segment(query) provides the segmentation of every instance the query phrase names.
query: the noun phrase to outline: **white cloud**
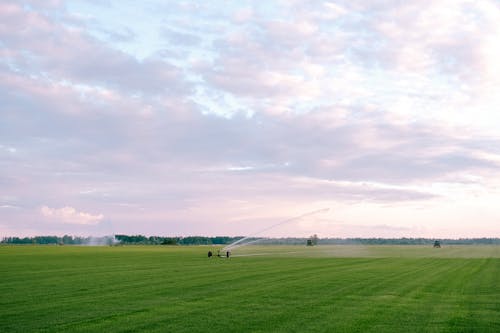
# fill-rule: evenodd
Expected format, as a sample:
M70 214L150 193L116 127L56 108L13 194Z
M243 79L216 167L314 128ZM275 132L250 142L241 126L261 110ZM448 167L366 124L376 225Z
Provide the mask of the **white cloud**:
M14 154L15 153L17 152L17 149L13 147L11 147L0 145L0 152L3 151Z
M96 225L100 223L104 217L102 214L97 215L93 215L89 213L82 212L78 212L75 208L67 206L60 208L51 208L47 206L42 206L40 209L40 213L45 217L56 220L60 222L68 224L89 225Z
M160 4L133 6L116 2L87 12L84 6L43 7L0 4L0 98L2 105L0 128L0 192L7 191L17 198L0 198L0 219L25 226L41 214L66 230L77 230L82 226L127 222L133 232L202 232L208 216L215 214L213 220L248 217L243 201L269 216L269 207L281 202L275 216L286 216L290 206L308 210L312 201L409 205L417 202L429 208L428 223L440 224L442 219L432 217L434 201L453 198L462 204L476 195L493 207L498 196L500 153L498 104L500 44L495 39L500 31L500 9L493 1L474 3L423 1L419 3L385 1L362 1L255 3L248 9L236 4L187 2L162 11ZM120 24L108 26L118 12L130 22L149 21L151 25L133 24L135 38L108 38L111 34L124 32ZM380 215L383 224L391 209L381 209L370 215L363 206L356 224ZM81 212L72 207L52 208L44 205L58 198L96 214ZM109 31L107 38L99 38L95 29ZM184 221L192 221L192 229L182 229ZM179 221L178 225L166 228L167 221ZM482 125L495 131L484 132Z

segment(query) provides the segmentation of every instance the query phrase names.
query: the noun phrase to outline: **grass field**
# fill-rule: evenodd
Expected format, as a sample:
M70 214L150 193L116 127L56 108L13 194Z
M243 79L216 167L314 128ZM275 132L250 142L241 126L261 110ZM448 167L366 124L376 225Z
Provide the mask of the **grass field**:
M450 246L439 249L415 246L320 246L312 248L287 246L244 247L235 251L231 259L205 258L209 247L165 247L159 246L127 247L15 246L0 246L0 332L306 332L500 332L500 246Z

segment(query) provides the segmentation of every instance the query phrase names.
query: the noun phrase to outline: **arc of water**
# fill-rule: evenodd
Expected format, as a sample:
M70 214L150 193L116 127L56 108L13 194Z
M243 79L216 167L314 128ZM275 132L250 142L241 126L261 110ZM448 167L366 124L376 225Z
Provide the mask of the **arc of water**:
M228 251L234 248L241 246L243 246L243 244L236 246L249 238L253 238L258 235L269 230L281 225L300 219L308 216L317 214L323 212L329 211L329 208L322 208L324 209L320 209L305 213L298 216L293 217L277 223L252 234L242 238L226 246L221 250L224 251Z
M230 247L228 250L232 250L242 246L244 246L256 243L264 240L268 238L261 237L263 238L260 238L250 241L246 243L240 243ZM222 250L225 251L226 247Z

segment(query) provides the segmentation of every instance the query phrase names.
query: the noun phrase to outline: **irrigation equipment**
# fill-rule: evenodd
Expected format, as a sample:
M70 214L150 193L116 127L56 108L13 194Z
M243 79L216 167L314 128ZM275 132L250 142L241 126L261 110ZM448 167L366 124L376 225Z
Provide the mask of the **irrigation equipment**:
M256 232L240 239L226 246L220 250L220 253L225 253L227 258L229 258L231 251L237 248L251 244L256 243L265 239L265 237L258 237L263 233L279 226L310 216L329 211L329 208L324 208L309 212L281 221Z

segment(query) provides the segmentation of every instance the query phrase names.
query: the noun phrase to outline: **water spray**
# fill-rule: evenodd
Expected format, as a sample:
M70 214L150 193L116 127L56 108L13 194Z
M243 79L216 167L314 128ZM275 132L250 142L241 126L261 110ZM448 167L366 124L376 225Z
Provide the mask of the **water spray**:
M305 217L329 211L329 208L324 208L302 214L279 222L250 235L240 239L224 247L220 252L229 252L233 249L250 244L255 243L263 239L264 238L259 238L243 244L244 241L255 237L263 233L281 225L289 223L293 221L301 219Z
M233 246L229 247L229 245L223 248L222 251L231 250L233 250L240 247L252 244L263 241L264 240L268 238L258 238L254 240L248 241L250 242L235 244L235 246L233 242ZM249 239L245 237L244 239ZM255 237L251 237L249 238L253 238Z

